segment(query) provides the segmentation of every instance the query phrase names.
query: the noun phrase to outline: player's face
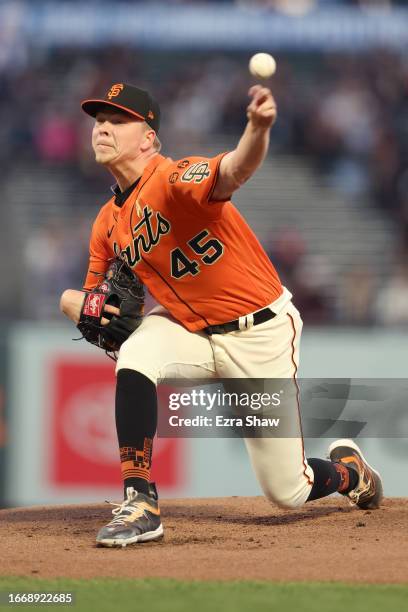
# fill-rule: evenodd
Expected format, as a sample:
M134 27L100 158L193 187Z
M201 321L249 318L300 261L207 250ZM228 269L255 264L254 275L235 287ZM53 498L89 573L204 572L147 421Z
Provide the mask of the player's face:
M95 154L96 162L113 167L130 163L139 157L145 144L146 136L146 123L125 113L108 110L104 110L97 113L95 123L92 134L92 144Z

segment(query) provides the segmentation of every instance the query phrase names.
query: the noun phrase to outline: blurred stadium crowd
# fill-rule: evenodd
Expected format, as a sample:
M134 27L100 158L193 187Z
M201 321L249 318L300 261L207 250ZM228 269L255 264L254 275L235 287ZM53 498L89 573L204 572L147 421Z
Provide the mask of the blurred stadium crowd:
M27 175L39 169L75 182L77 191L84 196L72 200L72 218L61 218L58 213L58 199L46 222L33 227L26 237L23 256L25 283L31 282L37 294L46 297L35 306L26 304L19 315L26 318L58 318L57 297L62 289L81 285L87 261L87 244L91 220L107 197L110 181L105 172L95 165L89 146L90 121L79 109L79 100L101 94L115 81L129 81L151 89L162 105L164 153L172 156L200 152L200 148L212 141L215 146L221 134L237 139L245 123L246 95L250 81L244 66L248 55L196 54L193 58L186 53L154 54L118 46L110 49L86 50L76 48L23 50L13 64L1 63L0 121L0 158L4 175L17 172ZM296 226L286 233L276 234L266 246L285 283L292 290L306 322L321 324L408 324L408 63L405 57L379 50L362 55L290 55L279 57L279 70L273 82L273 91L278 101L279 119L273 131L271 155L292 155L312 165L321 178L335 190L382 213L386 223L394 223L393 243L388 245L394 261L385 278L379 278L369 261L363 261L346 276L338 272L338 296L328 296L324 282L316 283L310 279L317 271L303 267L304 258L311 246Z

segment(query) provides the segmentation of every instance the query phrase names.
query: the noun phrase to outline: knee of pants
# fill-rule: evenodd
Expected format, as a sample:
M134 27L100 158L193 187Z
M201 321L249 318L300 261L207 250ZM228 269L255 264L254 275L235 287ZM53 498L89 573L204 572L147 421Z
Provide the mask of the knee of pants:
M280 508L282 509L286 509L290 510L292 509L296 509L302 506L304 502L303 501L299 501L297 498L293 497L282 498L278 497L280 498L270 499L270 501L271 501Z
M305 478L302 482L295 485L289 485L279 490L274 487L272 483L263 483L262 487L265 497L274 504L283 509L295 509L301 507L308 499L312 486Z
M116 375L120 369L130 369L142 374L152 381L156 385L157 385L159 373L154 364L154 360L151 355L147 355L147 351L143 350L142 342L140 345L140 350L135 349L135 340L132 335L130 338L123 343L120 349L118 360L116 366Z

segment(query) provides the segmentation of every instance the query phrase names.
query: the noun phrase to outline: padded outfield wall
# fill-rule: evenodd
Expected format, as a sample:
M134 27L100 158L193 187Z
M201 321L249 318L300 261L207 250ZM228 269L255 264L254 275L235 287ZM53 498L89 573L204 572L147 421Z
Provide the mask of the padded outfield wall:
M28 323L14 326L9 335L9 372L7 390L8 437L5 496L8 505L28 505L42 503L79 503L120 497L120 474L114 422L114 364L99 351L83 342L72 342L76 331L66 326L44 327ZM261 494L251 470L242 441L238 439L202 439L160 438L155 442L154 477L158 481L162 497L200 497ZM303 334L300 376L315 379L336 378L358 381L362 379L405 379L407 368L407 332L401 331L307 328ZM408 496L408 484L403 474L408 454L408 439L400 437L386 438L379 431L375 438L362 436L359 442L368 456L384 476L386 496ZM331 440L329 431L324 438L305 440L308 456L323 456ZM401 405L398 416L399 437L408 428L408 412ZM387 419L393 419L393 404L388 404L389 415L383 415ZM359 413L360 402L352 402L355 415ZM325 400L320 403L324 411Z

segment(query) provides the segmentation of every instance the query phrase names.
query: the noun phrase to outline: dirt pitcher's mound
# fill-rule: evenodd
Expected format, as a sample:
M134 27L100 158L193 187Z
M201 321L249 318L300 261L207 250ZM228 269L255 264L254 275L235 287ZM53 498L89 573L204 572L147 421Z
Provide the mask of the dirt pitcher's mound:
M297 511L281 511L262 498L231 497L207 499L165 500L161 503L165 535L164 541L132 545L124 549L96 548L94 539L97 530L111 518L108 505L42 507L0 510L1 575L86 578L99 577L170 577L184 579L243 579L339 581L383 583L408 582L408 500L388 499L378 511L361 511L351 507L340 496L312 503Z

